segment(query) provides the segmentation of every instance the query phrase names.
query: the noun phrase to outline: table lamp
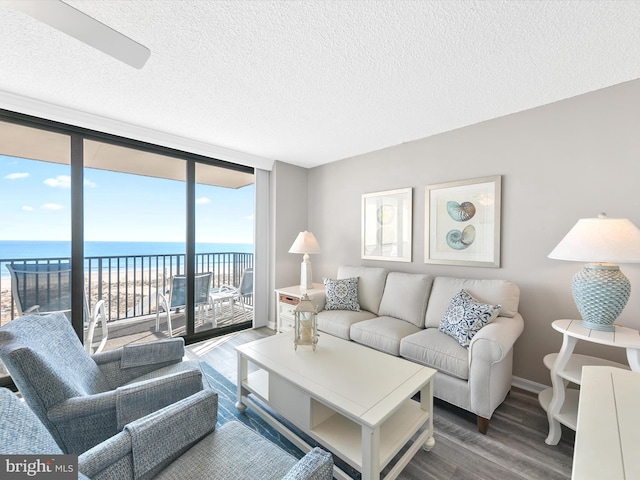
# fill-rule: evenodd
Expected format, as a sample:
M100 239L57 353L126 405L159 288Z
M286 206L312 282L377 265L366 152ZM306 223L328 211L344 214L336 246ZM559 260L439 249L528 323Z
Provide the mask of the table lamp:
M582 317L582 326L589 329L604 331L614 331L613 324L624 308L630 295L630 283L626 276L619 269L618 263L640 263L640 230L630 220L609 218L602 213L596 218L580 219L547 257L554 259L588 262L572 279L572 292L576 305Z
M305 290L313 288L312 277L312 269L309 254L316 254L321 252L320 247L313 233L306 231L304 231L299 233L293 244L289 250L289 253L293 253L304 254L302 263L301 264L301 277L300 286L302 290Z

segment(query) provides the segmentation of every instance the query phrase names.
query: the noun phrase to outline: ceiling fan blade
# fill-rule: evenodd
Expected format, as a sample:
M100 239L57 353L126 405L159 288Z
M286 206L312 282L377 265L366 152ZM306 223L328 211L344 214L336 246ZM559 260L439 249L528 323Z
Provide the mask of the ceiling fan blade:
M67 4L59 0L0 0L0 3L6 4L31 16L127 64L139 69L143 67L151 53L148 48Z

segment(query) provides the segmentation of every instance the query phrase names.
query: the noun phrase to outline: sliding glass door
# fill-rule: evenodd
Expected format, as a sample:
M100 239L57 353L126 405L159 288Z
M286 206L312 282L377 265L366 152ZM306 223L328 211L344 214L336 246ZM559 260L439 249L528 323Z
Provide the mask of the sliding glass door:
M227 327L240 324L251 325L253 318L253 294L252 289L254 209L254 174L234 171L203 163L195 163L195 271L201 275L211 274L212 289L209 298L211 313L209 321L204 319L195 325L195 331ZM197 313L203 313L200 307Z
M19 292L13 287L6 263L62 264L67 267L65 292L58 290L58 297L72 298L74 308L60 306L58 311L65 311L91 351L112 349L128 343L183 336L192 341L251 325L253 296L251 288L239 294L243 274L251 274L253 265L254 181L253 169L170 149L12 113L0 110L0 198L4 211L0 219L0 287L2 291L0 323L5 324L22 313L15 304ZM197 278L209 274L205 285Z
M0 217L0 326L25 313L45 313L51 311L61 311L70 317L71 299L69 259L71 248L70 136L6 122L0 121L0 203L2 210ZM4 367L0 364L0 377L7 375Z

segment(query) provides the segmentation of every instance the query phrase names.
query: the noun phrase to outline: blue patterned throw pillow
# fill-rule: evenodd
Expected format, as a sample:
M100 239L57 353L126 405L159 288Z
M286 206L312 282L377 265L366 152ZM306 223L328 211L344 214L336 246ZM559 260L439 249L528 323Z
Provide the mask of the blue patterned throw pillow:
M497 305L484 304L479 302L465 290L461 290L458 294L453 297L439 326L439 331L447 334L456 339L461 346L468 348L473 338L480 329L492 321L498 316L501 306Z
M325 310L343 310L360 311L358 296L358 277L334 280L332 279L323 279L326 292L326 301Z

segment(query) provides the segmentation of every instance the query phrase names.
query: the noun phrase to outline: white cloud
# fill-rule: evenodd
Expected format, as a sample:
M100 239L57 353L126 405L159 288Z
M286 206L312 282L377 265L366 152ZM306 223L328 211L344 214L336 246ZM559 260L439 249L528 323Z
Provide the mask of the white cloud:
M32 211L35 209L32 207L27 205L23 205L21 209L24 211Z
M60 175L54 178L48 178L43 182L48 186L56 188L70 188L71 180L70 176Z
M52 203L49 203L41 205L41 208L45 210L49 210L53 211L60 210L64 208L62 205Z
M195 203L198 205L208 204L212 202L211 201L209 198L205 197L201 197L201 198L196 199Z
M16 173L12 173L5 176L4 178L7 179L12 180L21 179L29 177L30 174L29 173L17 172Z
M84 186L93 188L97 187L97 184L94 182L90 180L86 179L84 179Z

